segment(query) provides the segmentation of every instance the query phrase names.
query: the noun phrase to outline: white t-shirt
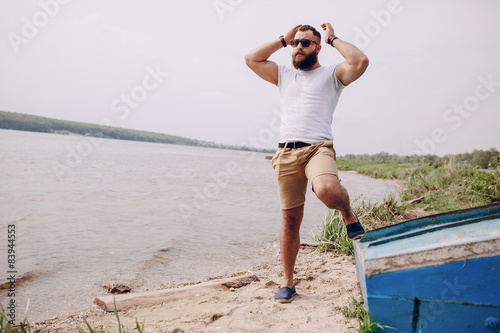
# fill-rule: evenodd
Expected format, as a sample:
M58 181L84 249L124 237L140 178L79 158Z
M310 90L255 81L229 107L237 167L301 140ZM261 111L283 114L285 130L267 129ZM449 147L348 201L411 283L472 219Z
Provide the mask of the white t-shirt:
M330 140L333 140L332 127L333 114L339 98L344 86L340 80L336 77L335 73L337 66L321 67L309 71L297 70L280 64L279 68L278 85L280 93L280 114L281 118L280 133L280 142L300 141L312 144Z

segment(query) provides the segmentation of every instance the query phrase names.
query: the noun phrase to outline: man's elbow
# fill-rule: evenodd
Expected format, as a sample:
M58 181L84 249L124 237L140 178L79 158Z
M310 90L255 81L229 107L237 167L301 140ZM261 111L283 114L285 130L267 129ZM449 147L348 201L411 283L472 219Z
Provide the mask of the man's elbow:
M365 55L363 55L359 60L358 65L358 69L362 71L363 73L366 70L369 64L369 60L367 56Z
M255 62L250 52L248 55L247 53L244 57L245 62L248 67L252 68L252 66Z
M369 64L369 58L364 55L363 55L357 59L357 60L353 65L353 73L355 73L356 79L363 75L367 68Z

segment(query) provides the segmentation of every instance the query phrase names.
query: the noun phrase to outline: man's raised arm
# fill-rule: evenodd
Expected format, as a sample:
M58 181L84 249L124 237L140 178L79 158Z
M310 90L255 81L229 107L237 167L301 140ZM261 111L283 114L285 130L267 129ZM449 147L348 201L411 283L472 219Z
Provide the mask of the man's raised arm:
M245 57L245 61L248 67L254 71L258 76L267 81L276 85L278 84L278 65L274 62L267 59L275 52L284 46L279 38L276 40L266 43L249 52ZM291 30L284 36L284 40L288 46L290 41L292 39L293 39L297 31L302 25L298 25Z
M337 49L341 55L345 58L344 62L340 64L336 71L337 78L346 86L358 79L365 71L369 63L368 57L360 50L355 46L345 41L341 40L337 37L333 38L329 36L335 36L333 28L330 23L324 23L320 26L326 31L325 41Z

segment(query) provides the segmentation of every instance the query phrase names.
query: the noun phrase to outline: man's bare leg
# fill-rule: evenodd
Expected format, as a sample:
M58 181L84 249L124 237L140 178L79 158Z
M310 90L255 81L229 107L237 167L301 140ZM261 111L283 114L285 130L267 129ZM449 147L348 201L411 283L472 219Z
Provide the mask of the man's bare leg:
M280 234L280 246L283 269L283 282L281 287L287 287L292 288L294 284L293 279L293 273L296 259L300 246L300 226L302 221L304 209L304 205L288 210L282 210L283 222Z
M320 175L315 178L312 183L313 188L316 195L329 209L336 209L340 211L346 225L358 222L357 218L351 209L349 196L347 190L341 185L338 176L331 174L323 174L325 175Z

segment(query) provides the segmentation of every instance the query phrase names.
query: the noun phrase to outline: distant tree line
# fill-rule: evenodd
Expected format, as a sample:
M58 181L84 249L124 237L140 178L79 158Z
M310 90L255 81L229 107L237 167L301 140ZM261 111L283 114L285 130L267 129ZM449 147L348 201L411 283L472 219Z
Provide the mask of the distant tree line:
M375 154L349 154L337 157L340 159L349 160L376 161L389 162L393 161L403 163L426 163L431 164L438 163L442 163L451 159L457 163L461 163L473 166L478 166L484 169L500 167L500 152L494 148L489 149L491 150L475 150L471 153L466 153L451 155L446 155L442 157L435 155L418 155L404 156L383 152Z
M198 141L186 138L178 137L170 135L144 131L128 129L77 122L61 120L31 115L0 111L0 128L17 130L41 132L52 133L71 133L90 136L127 140L168 143L174 144L197 145L201 143Z
M453 158L456 162L462 162L474 166L478 166L484 169L490 168L494 168L500 165L500 152L494 148L490 148L492 149L486 151L482 150L475 150L471 153L465 153L454 155L448 156Z
M51 133L66 134L70 133L96 137L110 138L114 139L174 144L205 147L225 149L233 149L240 150L269 152L270 150L219 144L213 142L201 141L182 137L159 133L108 126L61 120L19 113L0 111L0 129L6 129L27 131Z

